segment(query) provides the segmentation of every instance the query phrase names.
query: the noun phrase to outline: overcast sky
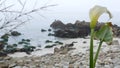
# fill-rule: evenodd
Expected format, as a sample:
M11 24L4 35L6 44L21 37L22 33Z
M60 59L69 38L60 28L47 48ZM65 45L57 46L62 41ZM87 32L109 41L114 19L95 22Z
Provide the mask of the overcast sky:
M68 12L75 11L81 12L85 11L89 11L89 9L95 5L99 5L107 7L110 11L120 11L120 6L119 8L120 4L120 1L118 0L21 0L22 2L22 3L26 1L27 1L27 8L30 8L28 9L33 8L33 6L37 7L49 4L57 4L57 6L53 8L55 9L53 10L65 12L70 11ZM7 3L5 4L15 4L13 5L18 6L21 5L17 3L17 0L7 0Z
M79 20L85 20L89 21L89 12L90 8L91 8L96 5L99 5L104 6L108 8L108 10L110 10L113 15L114 19L113 17L113 22L114 20L116 24L117 23L120 22L120 20L117 18L120 18L120 1L118 0L27 0L26 8L27 9L32 9L36 7L36 8L41 6L53 4L57 4L57 6L48 8L45 10L39 12L42 14L44 14L45 18L46 16L46 19L44 19L41 18L41 22L42 21L46 22L51 22L55 19L59 19L63 21L64 22L73 22L78 19ZM20 4L17 3L17 0L6 0L9 2L6 4L10 4L14 3L15 6L14 9L18 9L20 8ZM22 3L26 1L26 0L21 0L22 2ZM46 20L47 19L48 20L46 21Z

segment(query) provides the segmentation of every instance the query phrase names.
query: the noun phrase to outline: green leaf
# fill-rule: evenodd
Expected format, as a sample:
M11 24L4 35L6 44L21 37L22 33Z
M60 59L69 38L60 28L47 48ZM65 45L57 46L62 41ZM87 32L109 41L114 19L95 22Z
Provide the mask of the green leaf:
M107 23L100 28L100 30L95 33L95 37L101 41L103 41L109 44L112 42L113 38L113 34L111 24L109 21L108 23Z
M95 28L97 22L99 18L103 13L107 13L108 14L110 19L112 18L112 15L106 7L102 7L102 6L97 5L95 6L94 7L90 9L89 15L91 20L90 26L91 28Z

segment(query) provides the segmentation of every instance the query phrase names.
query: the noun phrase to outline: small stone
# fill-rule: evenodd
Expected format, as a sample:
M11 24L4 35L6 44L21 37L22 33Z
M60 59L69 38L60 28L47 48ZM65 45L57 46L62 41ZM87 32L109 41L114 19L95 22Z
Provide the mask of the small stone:
M17 63L18 65L23 66L24 66L24 61L22 60L18 60Z
M17 31L12 31L11 34L13 36L18 36L22 34Z
M74 64L69 64L69 68L74 68Z
M18 64L14 63L12 64L10 64L9 67L12 68L16 66Z
M9 60L13 57L6 57L3 59L8 60Z
M55 47L54 50L54 54L60 53L58 52L60 51L59 48Z
M83 43L88 43L85 41L83 41Z
M120 45L118 40L113 40L112 45Z
M68 48L64 48L64 50L60 51L60 54L67 54L68 52Z
M3 63L2 65L0 62L0 68L9 68L8 64Z

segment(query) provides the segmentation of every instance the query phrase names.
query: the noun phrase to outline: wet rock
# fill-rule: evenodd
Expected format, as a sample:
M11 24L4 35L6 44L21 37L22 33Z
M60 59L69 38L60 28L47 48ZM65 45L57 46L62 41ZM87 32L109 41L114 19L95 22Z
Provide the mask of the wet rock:
M26 45L18 51L23 52L27 52L25 53L29 54L33 51L35 51L33 50L37 47L33 46L28 46Z
M48 40L46 40L45 43L52 43L52 41Z
M54 34L50 33L49 32L48 36L54 36Z
M13 36L20 36L22 34L17 31L12 31L11 34Z
M75 45L73 44L78 42L72 42L71 44L65 44L65 47L69 48L67 47L73 47Z
M63 43L59 41L57 41L53 42L58 44L63 45Z
M49 32L53 30L52 29L48 29Z
M46 45L45 48L52 48L54 46L50 45Z
M51 48L55 46L56 46L56 44L52 44L50 45L46 45L45 48Z
M41 32L46 32L48 30L42 29L41 28Z
M9 34L5 34L1 36L1 39L8 39L10 35Z
M8 43L9 36L11 35L7 34L5 34L1 36L2 41L1 39L0 42L4 43L5 45L7 41Z

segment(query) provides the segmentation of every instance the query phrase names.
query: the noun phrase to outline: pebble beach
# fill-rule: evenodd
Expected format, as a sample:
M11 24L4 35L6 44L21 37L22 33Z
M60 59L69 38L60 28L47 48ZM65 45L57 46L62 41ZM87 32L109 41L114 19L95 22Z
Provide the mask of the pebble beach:
M10 54L6 57L0 57L0 68L89 68L89 44L90 39L88 38L75 38L73 39L64 40L61 42L65 43L62 45L58 45L52 48L38 50L33 52L29 55L28 55L24 53L18 53ZM97 61L96 68L120 68L120 47L119 42L120 44L120 39L118 38L114 38L113 41L112 45L108 45L105 43L103 43L103 44L100 51L99 57ZM63 51L61 47L67 45L65 44L70 44L72 42L78 42L73 44L75 45L73 46L69 49L65 48L64 47ZM94 40L94 53L95 53L98 46L99 41L98 40ZM59 50L55 50L55 48L57 49Z

